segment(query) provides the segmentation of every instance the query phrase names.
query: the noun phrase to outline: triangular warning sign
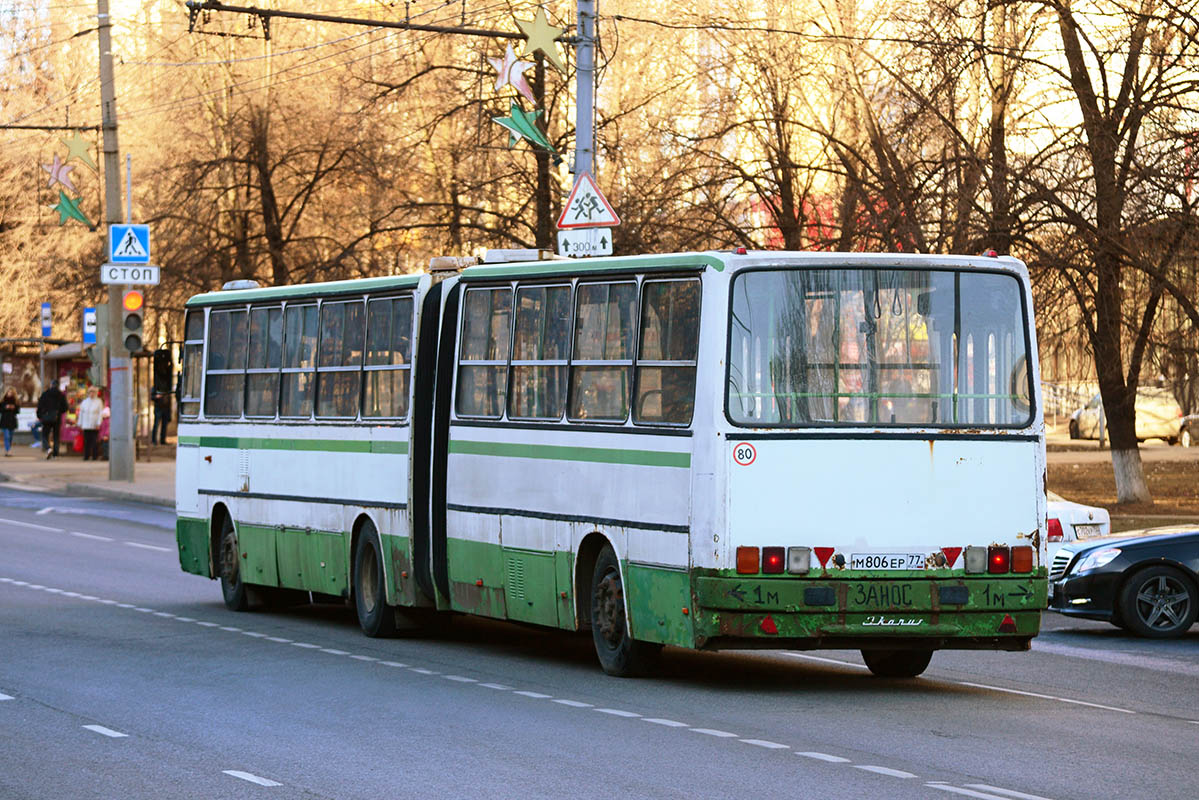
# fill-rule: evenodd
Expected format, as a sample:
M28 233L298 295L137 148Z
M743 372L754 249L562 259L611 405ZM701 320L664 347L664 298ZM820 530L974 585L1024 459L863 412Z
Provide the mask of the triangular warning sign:
M114 251L113 256L121 258L148 258L148 254L135 233L133 229L129 229Z
M621 223L618 217L591 177L590 173L584 172L579 175L565 203L557 224L558 229L567 229L617 226Z

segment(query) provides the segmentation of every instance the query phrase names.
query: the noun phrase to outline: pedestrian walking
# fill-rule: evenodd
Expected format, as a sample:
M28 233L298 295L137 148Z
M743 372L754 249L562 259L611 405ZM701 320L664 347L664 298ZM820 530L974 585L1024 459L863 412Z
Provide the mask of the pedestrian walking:
M0 428L3 432L4 454L7 457L11 456L11 448L14 432L18 425L18 416L20 405L15 390L10 387L0 399Z
M60 425L62 417L68 410L67 398L54 382L39 397L37 409L37 416L42 425L42 443L46 459L54 458L59 455ZM51 438L54 442L51 449Z
M151 393L151 399L153 407L153 421L151 435L151 444L166 444L168 425L171 419L171 401L170 392L163 392L154 387Z
M78 409L78 423L83 435L83 460L100 460L100 449L99 436L102 420L110 414L99 394L98 387L93 386L88 388L86 398L80 402Z

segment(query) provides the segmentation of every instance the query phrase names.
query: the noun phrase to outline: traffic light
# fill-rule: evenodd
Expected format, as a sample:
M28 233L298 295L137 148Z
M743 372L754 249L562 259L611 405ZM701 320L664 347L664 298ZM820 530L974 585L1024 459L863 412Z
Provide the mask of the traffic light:
M153 386L156 391L165 394L171 393L173 389L173 363L172 354L169 349L161 348L154 351L153 358Z
M143 349L143 333L144 323L143 314L144 298L141 290L131 289L124 292L122 300L122 331L124 348L129 353L137 353Z
M107 360L104 348L97 344L93 344L87 348L86 353L91 363L88 369L88 379L91 385L102 387L107 386Z

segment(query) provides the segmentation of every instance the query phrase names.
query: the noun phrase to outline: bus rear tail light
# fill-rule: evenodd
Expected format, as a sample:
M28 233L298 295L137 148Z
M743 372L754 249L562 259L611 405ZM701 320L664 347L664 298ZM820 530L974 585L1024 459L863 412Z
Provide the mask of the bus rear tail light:
M1033 551L1031 546L1019 546L1011 548L1011 571L1017 573L1027 573L1032 572L1033 566Z
M782 547L764 547L762 550L762 572L768 574L779 574L784 571L785 561L785 549Z
M806 574L810 571L811 561L811 550L807 547L789 547L787 552L788 556L787 561L787 571L792 574Z
M968 573L981 573L987 571L987 549L983 547L973 546L965 547L965 571Z
M993 574L1004 574L1010 571L1011 554L1008 546L993 545L988 548L988 565L987 572Z
M1047 528L1048 532L1047 541L1052 542L1059 542L1063 540L1063 529L1060 520L1055 518L1049 518L1047 521Z
M756 547L744 546L738 546L736 552L736 569L738 574L757 574L759 571L759 549Z

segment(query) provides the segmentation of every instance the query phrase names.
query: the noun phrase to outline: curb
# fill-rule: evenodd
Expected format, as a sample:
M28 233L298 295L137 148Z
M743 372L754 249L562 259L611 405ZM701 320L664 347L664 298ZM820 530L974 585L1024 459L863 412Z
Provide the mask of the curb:
M114 489L89 484L75 483L67 483L64 488L65 492L70 495L104 498L169 508L173 510L175 506L175 500L124 489Z

